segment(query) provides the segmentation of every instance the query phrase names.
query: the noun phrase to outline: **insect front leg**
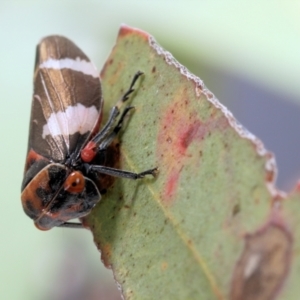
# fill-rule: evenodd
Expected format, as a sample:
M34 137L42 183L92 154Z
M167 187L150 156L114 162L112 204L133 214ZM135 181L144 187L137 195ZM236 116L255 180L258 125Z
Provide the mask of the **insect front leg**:
M127 106L124 110L117 124L114 128L106 138L106 139L101 142L99 146L98 151L105 151L107 148L112 142L118 134L121 129L122 128L124 119L127 113L132 109L134 109L134 107L132 106Z
M137 179L145 177L146 175L150 175L155 176L157 172L158 169L156 168L151 169L144 171L140 173L136 173L122 170L104 166L102 165L88 165L89 171L93 171L95 172L113 176L116 177L126 178L131 179ZM99 146L98 154L99 153L101 153L104 157L108 147L117 135L120 130L122 127L124 118L129 111L135 107L129 106L124 109L124 110L117 124L113 130L110 134Z
M129 110L134 108L130 106L125 108L124 112L123 112L117 125L114 129L112 129L115 121L120 112L120 109L124 102L125 102L129 99L129 95L133 93L134 91L134 85L139 77L144 73L139 71L134 75L134 76L130 85L129 89L125 92L121 98L114 107L112 107L110 114L110 116L107 122L103 128L92 140L94 142L98 145L100 145L112 131L115 132L118 125L121 129L123 119Z
M89 163L93 160L99 151L105 150L108 146L113 140L120 130L122 126L124 118L128 111L134 107L129 106L125 108L116 126L115 123L120 112L120 109L123 103L129 99L129 95L134 92L134 85L139 77L144 73L138 71L134 76L128 89L114 107L111 109L108 121L102 129L93 139L89 141L86 145L81 151L80 156L83 162Z

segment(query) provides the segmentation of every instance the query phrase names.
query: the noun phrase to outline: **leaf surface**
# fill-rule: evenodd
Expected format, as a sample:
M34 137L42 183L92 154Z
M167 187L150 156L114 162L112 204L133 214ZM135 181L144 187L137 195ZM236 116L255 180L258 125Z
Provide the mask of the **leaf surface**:
M299 221L299 217L289 218L289 214L293 214L293 207L299 211L299 192L290 200L283 199L283 194L275 189L276 165L272 154L265 150L261 142L243 128L204 85L200 79L191 74L168 53L161 48L148 33L122 25L116 44L101 73L106 116L111 108L128 88L134 74L139 70L144 72L129 103L135 107L121 134L120 159L118 163L121 169L139 172L158 166L160 171L156 178L147 177L141 180L116 179L113 185L94 210L84 221L91 229L105 264L111 267L126 299L275 299L278 293L287 293L283 287L299 277L299 244L294 237L300 233L292 230ZM289 268L292 262L298 266L292 273ZM283 299L295 299L295 295L291 293ZM274 279L263 286L267 276ZM281 208L288 201L287 210ZM273 247L279 250L274 254ZM298 252L295 257L295 246Z

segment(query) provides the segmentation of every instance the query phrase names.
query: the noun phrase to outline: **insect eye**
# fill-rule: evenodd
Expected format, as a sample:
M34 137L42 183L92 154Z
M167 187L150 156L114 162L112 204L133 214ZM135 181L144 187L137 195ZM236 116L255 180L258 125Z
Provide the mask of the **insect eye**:
M69 192L72 193L79 193L83 191L85 187L85 180L81 172L77 171L74 171L67 177L64 183L64 189Z

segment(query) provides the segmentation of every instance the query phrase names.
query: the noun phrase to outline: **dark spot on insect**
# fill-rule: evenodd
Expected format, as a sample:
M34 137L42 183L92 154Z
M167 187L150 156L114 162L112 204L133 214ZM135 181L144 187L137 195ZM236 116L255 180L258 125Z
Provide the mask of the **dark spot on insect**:
M240 212L240 205L239 204L235 204L232 210L232 215L234 216Z
M47 205L52 199L53 195L51 192L44 189L40 187L36 189L36 195L41 199L43 206Z
M156 68L157 67L153 66L152 71L152 73L155 73L156 72Z
M52 191L56 191L59 190L59 189L62 184L62 183L66 177L66 170L54 165L50 167L48 172L49 174L49 186Z
M112 59L110 59L109 62L110 65L112 65L114 60Z
M124 205L124 208L129 209L131 207L128 205Z
M26 212L30 218L34 219L34 218L38 216L38 210L36 210L33 206L31 201L29 200L27 200L25 201L26 205L26 210L27 210Z
M107 190L106 189L102 189L100 192L101 195L103 195L107 193Z
M136 212L135 213L134 211L133 216L136 216Z

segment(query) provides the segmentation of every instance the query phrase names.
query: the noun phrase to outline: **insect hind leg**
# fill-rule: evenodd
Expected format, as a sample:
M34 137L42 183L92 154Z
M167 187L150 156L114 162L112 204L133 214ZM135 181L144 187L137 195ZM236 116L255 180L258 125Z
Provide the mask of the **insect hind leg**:
M107 148L112 142L118 134L121 129L122 128L124 119L128 112L132 109L134 109L134 107L132 106L127 106L124 110L117 124L114 128L113 130L99 146L98 151L103 151L107 149Z
M134 86L139 77L144 74L143 72L139 71L137 71L134 76L132 80L129 88L124 94L118 102L117 105L120 109L120 107L123 103L129 99L129 95L133 93L135 91Z
M123 103L129 99L129 95L133 93L134 91L134 86L139 77L144 73L140 71L138 71L134 76L132 80L129 88L123 95L116 105L112 107L109 118L107 122L103 128L92 140L95 144L99 146L102 143L106 144L105 143L106 139L112 140L109 142L112 142L113 138L111 138L112 134L115 137L120 130L122 126L125 115L127 114L129 110L133 108L132 106L129 106L125 108L116 126L114 126L115 123L117 118L120 113L120 109Z

